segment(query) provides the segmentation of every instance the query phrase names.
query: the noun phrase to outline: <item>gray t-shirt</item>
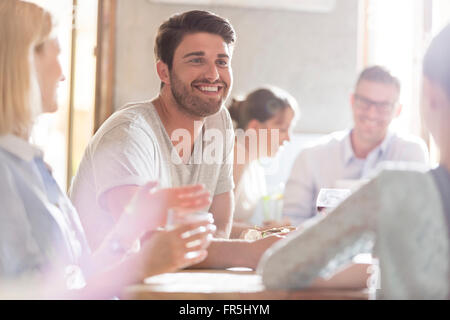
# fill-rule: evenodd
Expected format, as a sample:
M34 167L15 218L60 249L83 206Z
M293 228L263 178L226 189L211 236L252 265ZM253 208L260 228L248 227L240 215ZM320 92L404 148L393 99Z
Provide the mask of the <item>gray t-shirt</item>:
M69 192L72 201L78 211L91 246L97 247L112 227L113 221L103 202L102 195L112 188L125 185L142 185L150 181L158 181L160 187L172 187L192 184L203 183L212 196L231 191L234 187L232 169L234 135L231 119L227 110L223 108L217 113L206 118L202 129L202 133L195 142L193 152L187 164L182 162L165 129L153 104L148 101L128 105L109 118L101 127L91 140L86 150Z

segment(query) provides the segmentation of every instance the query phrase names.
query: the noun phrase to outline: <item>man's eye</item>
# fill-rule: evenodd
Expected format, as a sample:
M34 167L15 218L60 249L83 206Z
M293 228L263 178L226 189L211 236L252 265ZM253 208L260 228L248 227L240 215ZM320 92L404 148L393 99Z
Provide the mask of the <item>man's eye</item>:
M382 109L386 109L390 107L390 104L388 103L378 103L377 107L381 108Z
M188 62L197 63L202 63L203 61L203 59L201 58L196 58L192 59Z
M217 63L218 65L223 66L227 66L228 64L229 63L225 60L218 60Z

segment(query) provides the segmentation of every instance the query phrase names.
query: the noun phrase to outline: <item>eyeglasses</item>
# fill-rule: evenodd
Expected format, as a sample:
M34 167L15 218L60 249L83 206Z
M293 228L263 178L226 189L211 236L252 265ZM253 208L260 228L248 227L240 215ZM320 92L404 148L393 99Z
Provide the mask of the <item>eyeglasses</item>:
M364 111L368 111L372 105L373 106L374 106L378 113L386 114L389 113L394 108L395 102L389 102L385 101L381 102L375 101L359 95L355 94L354 96L355 100L355 106L359 109L363 110Z

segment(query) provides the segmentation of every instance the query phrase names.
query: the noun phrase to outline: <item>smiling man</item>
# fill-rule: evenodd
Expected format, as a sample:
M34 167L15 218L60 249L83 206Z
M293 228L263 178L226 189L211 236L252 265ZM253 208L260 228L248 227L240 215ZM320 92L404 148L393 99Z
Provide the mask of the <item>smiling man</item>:
M383 161L420 162L425 164L428 160L428 152L424 143L420 138L400 136L388 129L392 120L400 114L402 106L398 102L400 91L400 84L397 78L393 77L387 70L379 66L373 66L362 71L356 83L355 90L350 99L354 123L353 129L341 132L332 133L316 145L302 150L294 164L285 191L283 214L290 219L293 224L297 225L314 216L317 212L316 205L317 196L321 188L348 188L353 182L369 177L375 168Z
M91 246L95 248L112 227L139 186L151 181L157 181L161 187L174 187L192 184L203 184L212 197L211 207L205 209L212 213L217 227L216 238L208 249L208 257L204 265L210 267L245 266L254 268L265 249L274 242L276 238L255 242L236 241L228 240L231 229L234 201L232 191L234 187L232 170L234 138L231 119L227 110L223 105L231 90L233 79L230 65L235 41L235 31L228 21L210 12L194 10L173 16L160 26L155 43L156 69L161 82L160 94L151 101L131 104L117 112L104 123L92 139L85 153L70 191L70 197L77 208ZM222 157L213 163L202 161L207 150L211 150L211 146ZM210 139L208 132L221 133L222 139ZM149 215L155 204L149 203Z

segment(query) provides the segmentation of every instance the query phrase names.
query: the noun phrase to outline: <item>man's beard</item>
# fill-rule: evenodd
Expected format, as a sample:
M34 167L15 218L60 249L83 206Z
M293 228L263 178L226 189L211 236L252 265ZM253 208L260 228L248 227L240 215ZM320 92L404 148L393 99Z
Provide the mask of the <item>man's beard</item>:
M171 89L172 94L174 98L177 103L179 110L191 116L198 117L206 117L217 113L220 109L226 98L226 94L228 91L228 87L226 83L222 81L219 82L223 85L223 93L222 98L218 100L214 99L203 99L197 96L191 91L192 89L183 84L181 80L177 77L175 72L171 71L170 73ZM210 83L206 80L202 80L201 83Z

